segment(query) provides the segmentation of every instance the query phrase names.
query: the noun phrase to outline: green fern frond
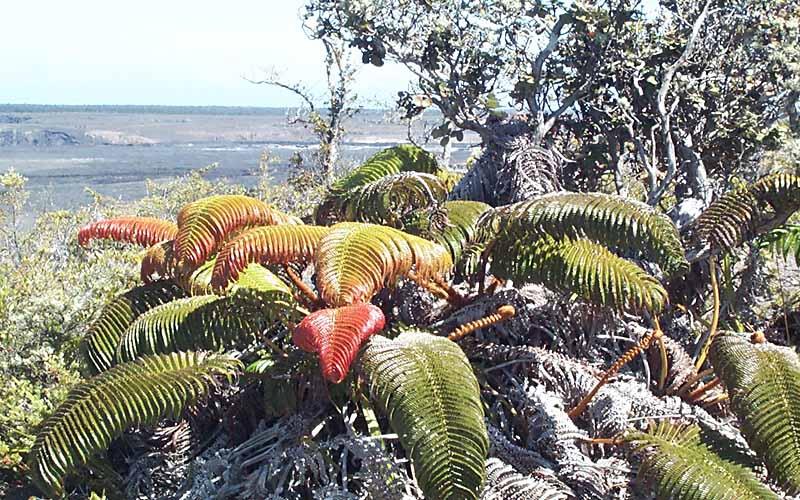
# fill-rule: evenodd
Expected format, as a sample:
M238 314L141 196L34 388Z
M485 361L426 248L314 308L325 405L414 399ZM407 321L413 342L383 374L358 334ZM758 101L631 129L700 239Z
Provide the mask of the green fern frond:
M689 269L677 228L666 215L643 203L618 196L599 193L581 193L559 192L538 197L533 200L497 208L485 214L478 223L479 231L478 241L487 243L497 238L507 241L524 241L531 242L542 235L560 239L565 236L571 239L585 238L605 246L622 257L645 260L658 264L667 275L677 274Z
M115 353L121 337L130 326L140 315L157 306L185 296L182 290L171 281L160 281L136 287L112 299L103 309L98 317L91 325L81 343L81 348L91 372L95 374L106 370L115 364Z
M446 189L442 181L432 174L413 172L399 172L385 177L355 189L346 195L341 207L341 214L338 220L365 222L388 225L397 228L404 215L416 209L433 207L444 201L447 195Z
M624 310L639 311L644 309L654 312L660 311L668 300L667 292L656 278L648 274L634 263L616 256L603 246L585 239L574 240L567 238L559 240L544 236L531 243L500 238L492 249L492 272L495 276L520 282L540 283L552 289L575 294L591 302Z
M769 231L785 222L790 215L800 208L800 177L789 174L781 173L767 176L749 186L743 187L727 193L711 204L700 216L694 224L694 238L700 245L708 245L712 252L727 252L752 238Z
M239 284L237 289L231 291L228 296L202 295L181 299L158 306L141 315L121 337L116 355L119 362L129 361L146 354L154 354L187 350L217 350L221 348L243 347L256 340L263 331L277 321L287 322L295 310L295 305L288 287L276 277L275 286L271 288L267 282L259 281L252 287L246 287Z
M411 145L399 145L378 152L359 167L332 185L328 194L317 209L314 217L317 224L324 225L331 222L338 222L337 215L342 213L342 205L353 191L366 185L391 175L403 172L417 172L438 175L441 171L433 155L421 148Z
M662 421L647 432L632 432L624 438L643 459L638 472L640 480L661 499L730 500L753 500L776 499L779 498L759 481L749 469L735 462L724 459L710 449L702 440L697 426L686 427L672 424L666 421Z
M436 242L449 250L454 263L458 264L461 260L463 254L470 241L475 240L477 231L476 224L480 217L492 207L484 203L472 201L446 201L439 207L444 213L444 221L439 222L430 210L421 210L414 213L414 218L405 225L403 229L408 232Z
M106 449L114 439L132 426L151 426L165 418L177 418L186 406L205 396L221 377L231 378L240 368L239 362L229 357L208 355L201 353L176 353L167 355L147 357L127 364L117 366L75 387L51 417L45 421L39 431L28 460L34 483L43 491L56 497L63 493L63 480L68 474L87 462L97 453Z
M427 498L438 500L478 499L486 472L484 466L488 451L488 439L478 383L466 356L456 344L446 339L423 332L404 332L393 341L380 336L371 337L362 356L361 367L368 381L369 392L389 418L391 424L413 465L420 485Z
M771 231L762 237L759 246L768 250L774 254L781 255L783 258L788 260L789 256L793 257L796 263L800 264L800 224L787 224Z
M769 344L752 344L746 336L728 332L720 332L711 345L710 359L717 374L722 380L729 393L732 409L741 422L743 434L754 451L766 463L771 478L793 495L800 492L800 359L794 350Z

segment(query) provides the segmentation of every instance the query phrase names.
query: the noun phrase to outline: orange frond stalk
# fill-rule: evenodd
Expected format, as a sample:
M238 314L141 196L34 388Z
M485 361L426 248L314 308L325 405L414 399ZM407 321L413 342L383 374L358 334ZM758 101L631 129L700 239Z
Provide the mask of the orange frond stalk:
M454 289L451 285L444 280L441 275L435 274L431 278L434 283L447 293L448 297L447 299L449 303L458 306L465 304L467 302L467 298Z
M462 325L455 329L448 337L448 339L455 342L468 335L478 329L487 327L512 317L517 313L513 305L507 305L499 306L496 312L483 318Z
M708 383L703 385L697 389L689 393L687 397L690 402L695 402L706 393L710 390L720 385L721 381L720 377L715 377L712 381Z
M448 292L440 287L434 282L422 279L418 276L412 271L407 272L407 277L419 286L437 297L446 300L450 301L450 296Z
M284 265L283 267L289 278L297 288L310 303L313 306L321 303L319 297L289 265Z
M716 334L720 312L720 294L716 274L716 261L713 255L709 260L709 267L711 286L714 300L713 313L710 326L709 331L702 344L700 353L695 363L695 368L700 369L705 361L712 342Z
M704 378L714 373L713 367L699 372L687 379L681 386L677 391L677 396L684 397L690 391L692 386L699 381ZM676 391L671 391L672 394Z
M664 341L663 336L658 339L658 344L660 359L660 364L658 384L658 391L662 392L664 389L668 375L669 367L668 355Z
M494 294L497 288L505 284L505 281L497 278L498 277L492 277L492 281L491 282L486 289L486 294L490 295Z
M632 360L638 355L649 348L653 341L661 338L664 334L656 322L656 328L645 336L635 345L629 349L605 372L595 386L568 414L573 420L581 415L601 387L607 383L609 379L615 375L621 368Z

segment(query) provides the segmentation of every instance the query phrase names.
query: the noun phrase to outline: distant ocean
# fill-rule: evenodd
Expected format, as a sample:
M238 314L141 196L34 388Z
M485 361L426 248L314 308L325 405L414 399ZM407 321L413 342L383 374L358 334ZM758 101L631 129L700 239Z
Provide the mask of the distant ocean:
M206 175L211 179L223 178L249 187L257 183L259 159L265 149L277 160L269 166L274 183L285 182L287 161L298 151L308 151L314 147L313 137L301 127L287 125L287 110L272 108L167 107L153 106L34 106L0 105L0 172L13 167L29 179L31 213L45 210L77 207L90 201L84 188L88 187L103 195L126 201L146 196L145 179L166 180L214 163L219 165ZM388 121L384 112L371 110L360 113L349 125L347 141L342 150L344 162L359 163L381 149L406 141L406 125ZM471 143L468 138L453 149L451 163L463 163L469 155ZM428 123L420 122L419 127L438 123L434 116ZM438 154L441 148L434 144L430 149Z

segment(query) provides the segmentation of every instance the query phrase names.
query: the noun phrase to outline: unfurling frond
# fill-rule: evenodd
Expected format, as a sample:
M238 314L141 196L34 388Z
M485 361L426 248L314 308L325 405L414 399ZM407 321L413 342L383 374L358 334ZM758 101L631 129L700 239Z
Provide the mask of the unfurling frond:
M88 366L93 373L99 373L109 368L115 364L115 353L121 337L128 328L140 315L153 308L184 296L183 291L173 283L168 281L161 281L134 288L116 297L105 306L98 317L91 325L81 344Z
M229 282L237 280L240 272L250 263L275 264L306 263L313 257L323 236L329 232L330 228L318 226L302 225L285 225L254 228L241 234L226 244L217 256L211 280L212 287L217 290L224 288Z
M324 378L333 383L340 383L347 375L361 345L370 337L384 328L386 321L381 309L371 304L365 303L331 309L323 309L312 313L303 319L295 328L293 334L293 342L304 351L318 353Z
M543 236L532 243L501 238L497 241L492 250L492 272L495 276L520 282L531 282L543 284L549 288L567 293L573 293L589 301L623 310L639 311L644 309L655 312L660 311L668 300L667 292L656 278L648 274L637 265L617 256L601 245L584 239L573 240L566 238L559 240Z
M260 266L254 265L254 272L247 271L242 274L243 279L231 289L228 296L200 295L173 301L154 308L143 314L129 327L120 340L116 358L121 362L133 360L142 355L164 353L185 350L217 350L221 348L241 348L256 340L263 331L277 321L287 321L294 310L294 303L289 288L265 268L260 268L278 281L271 284L261 279L245 287L244 279L257 271Z
M221 377L231 378L240 368L239 362L226 356L214 356L201 353L175 353L167 355L147 357L132 363L117 366L79 385L70 391L66 399L42 425L30 454L28 462L35 484L45 492L55 496L62 495L64 478L78 467L90 461L96 453L104 451L114 439L132 426L153 426L162 418L177 418L186 406L205 396Z
M389 227L359 223L341 223L332 227L330 232L322 238L316 255L317 282L321 297L327 303L336 307L370 300L379 290L413 270L421 280L426 280L434 275L447 273L452 268L452 261L446 249L440 245Z
M532 242L543 235L558 239L565 237L572 239L585 238L604 246L622 257L645 260L658 264L667 275L683 272L688 268L679 234L676 227L667 216L646 204L618 196L599 193L582 193L560 192L546 195L524 202L497 208L485 214L478 223L480 241L488 242L495 238L507 241L519 241Z
M185 205L178 214L178 232L175 241L175 253L180 264L191 270L202 264L233 231L250 226L266 225L295 224L298 220L277 210L257 199L241 195L218 195L205 198Z
M368 381L369 392L389 418L392 429L398 434L402 445L413 465L420 485L427 498L438 500L465 500L478 498L485 478L485 462L488 452L488 438L478 384L470 364L458 345L443 338L423 332L405 332L393 341L377 335L369 339L360 364Z
M148 247L162 241L175 238L178 231L177 226L172 222L150 217L119 217L96 221L89 224L80 229L78 235L78 241L81 246L87 246L92 239L110 239L115 241L136 244L144 247Z
M148 283L162 279L175 278L175 271L174 240L166 240L155 244L148 248L143 257L140 266L140 278L144 283Z
M733 461L727 460L715 453L702 441L698 427L694 426L684 427L663 421L646 432L635 432L627 435L626 439L643 458L639 470L639 477L658 498L680 499L689 498L700 500L754 500L777 499L778 497L759 481L749 469Z
M353 191L366 185L391 175L403 172L418 172L437 175L441 172L433 155L417 146L409 145L399 145L379 152L370 158L366 162L332 185L328 194L316 211L315 218L317 224L323 224L338 221L337 214L342 214L342 205Z
M437 206L446 199L447 193L445 186L439 178L431 174L415 172L403 172L390 175L355 189L347 195L341 206L341 212L337 219L342 220L385 224L396 228L404 215L414 210L424 208Z
M449 250L454 263L459 264L465 249L476 236L476 224L479 218L492 207L484 203L472 201L448 201L442 204L440 208L444 211L445 219L442 224L435 224L431 212L425 211L420 211L416 219L404 228L406 232L430 239L444 246Z
M700 216L694 224L694 237L701 244L708 245L713 252L727 252L749 239L769 231L785 222L788 217L800 207L800 177L789 174L781 173L767 176L749 186L736 189L724 195L710 205Z
M794 350L769 344L752 344L746 336L730 333L719 333L711 346L710 359L717 374L722 380L729 393L732 409L742 423L742 431L750 446L765 462L772 479L792 494L800 493L800 360Z

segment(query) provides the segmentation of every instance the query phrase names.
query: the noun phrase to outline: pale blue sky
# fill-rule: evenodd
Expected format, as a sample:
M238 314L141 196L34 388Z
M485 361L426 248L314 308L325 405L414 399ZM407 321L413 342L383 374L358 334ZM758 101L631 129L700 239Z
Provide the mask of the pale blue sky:
M0 103L217 105L230 106L288 106L296 104L295 98L284 91L247 83L241 76L258 77L260 69L272 66L284 70L289 79L301 80L323 92L322 45L304 38L299 15L302 0L139 0L132 2L101 0L4 0L0 28ZM391 103L397 91L407 88L408 77L405 69L397 66L380 68L362 65L357 60L359 69L358 94L372 101Z

